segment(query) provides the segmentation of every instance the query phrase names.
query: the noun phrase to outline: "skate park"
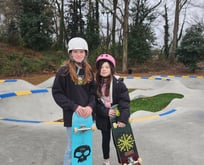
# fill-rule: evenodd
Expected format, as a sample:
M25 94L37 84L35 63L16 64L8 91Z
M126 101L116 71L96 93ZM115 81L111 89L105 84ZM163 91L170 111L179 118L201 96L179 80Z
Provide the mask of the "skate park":
M149 77L136 77L130 76L124 77L124 81L128 88L134 88L137 89L130 93L130 99L152 96L162 93L179 93L185 96L181 99L175 99L166 107L161 111L154 113L141 110L136 112L131 115L133 129L137 146L139 153L143 160L143 165L168 165L173 164L177 165L186 164L201 164L204 160L203 147L204 149L204 132L203 128L204 124L204 103L203 99L204 95L204 76L175 76L161 75ZM0 80L0 133L1 137L0 144L0 156L1 164L6 165L14 164L21 165L33 164L40 165L59 165L63 164L64 151L66 147L66 131L61 122L54 122L62 117L61 110L55 103L51 95L51 89L54 78L53 77L37 85L33 85L23 80ZM103 161L101 149L101 136L100 131L96 130L93 134L93 165L102 164ZM118 165L114 146L111 143L111 155L110 160L113 165Z

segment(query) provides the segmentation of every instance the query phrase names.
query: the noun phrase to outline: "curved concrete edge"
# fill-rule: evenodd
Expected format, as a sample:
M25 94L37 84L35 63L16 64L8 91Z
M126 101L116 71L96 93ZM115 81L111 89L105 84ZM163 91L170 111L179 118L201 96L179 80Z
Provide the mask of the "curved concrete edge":
M49 121L42 121L26 120L15 119L9 118L4 118L0 117L0 120L11 122L22 123L40 124L54 125L59 124L63 124L63 122ZM136 122L144 120L148 120L157 118L169 115L177 111L175 110L177 109L173 109L169 110L165 112L159 114L153 115L142 117L133 118L132 116L132 118L130 117L129 121L132 122Z
M121 76L125 79L137 79L150 80L159 80L170 81L171 79L170 78L156 77L153 76L149 77L142 77L128 76L124 76L126 77Z
M204 78L204 76L200 75L163 75L151 76L147 77L141 76L134 76L128 75L130 76L122 76L123 78L128 79L140 79L155 80L166 80L168 81L172 79L170 78L197 78L199 79Z
M15 79L11 79L1 80L0 78L0 83L15 82L17 82L17 80Z
M159 114L147 116L135 118L130 118L130 122L135 122L145 120L153 119L165 116L169 115L177 111L175 110L177 109L173 109L169 110L165 112Z
M0 94L0 99L4 99L9 97L20 96L27 95L31 94L44 93L48 92L48 89L35 89L33 90L28 90L20 91L12 92L4 93Z

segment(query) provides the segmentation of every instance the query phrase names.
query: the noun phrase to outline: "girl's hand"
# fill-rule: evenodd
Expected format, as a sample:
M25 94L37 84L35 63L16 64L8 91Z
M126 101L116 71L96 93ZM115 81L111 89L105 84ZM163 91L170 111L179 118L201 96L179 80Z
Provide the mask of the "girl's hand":
M85 118L90 117L88 116L92 115L92 108L89 106L84 107L80 106L78 106L75 112L76 112L78 116Z
M112 109L110 109L109 111L109 115L108 113L109 117L115 117L116 115L116 111Z
M79 117L80 115L82 118L84 114L83 110L83 107L79 105L75 111Z
M126 126L126 124L122 122L118 122L117 125L118 127L122 128Z
M92 115L93 110L92 109L90 106L86 106L85 108L84 106L84 113L85 111L84 117L86 118Z

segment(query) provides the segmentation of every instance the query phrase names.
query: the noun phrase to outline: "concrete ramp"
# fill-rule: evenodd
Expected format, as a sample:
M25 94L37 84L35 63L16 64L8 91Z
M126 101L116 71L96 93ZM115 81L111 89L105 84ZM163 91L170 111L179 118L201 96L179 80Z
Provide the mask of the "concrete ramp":
M50 89L48 92L44 93L38 93L34 94L26 95L11 97L6 99L2 99L0 102L0 116L4 118L19 120L30 121L51 121L58 120L62 118L62 111L55 103L51 95Z
M51 94L51 89L38 87L32 84L23 80L17 80L13 81L7 81L0 83L0 118L16 121L34 122L34 121L38 122L51 121L62 119L62 111L60 107L56 105ZM52 81L50 78L49 82L52 83Z
M54 76L45 81L37 85L37 87L44 88L52 88L52 87L54 80L55 77Z
M29 90L33 89L37 89L39 88L34 85L26 81L19 79L15 79L13 80L7 80L0 82L0 93L11 92L16 91Z
M134 89L136 89L136 90L130 93L130 96L131 100L136 98L140 98L145 97L157 95L163 93L176 93L183 94L183 95L190 92L194 91L194 90L187 87L179 80L175 79L175 80L168 81L164 81L160 82L148 80L148 81L151 81L151 83L149 82L149 84L144 82L145 81L138 80L134 80L136 81L134 82L139 81L133 85L132 83L131 87ZM128 86L128 83L127 84Z
M0 117L2 118L18 120L29 121L39 121L43 122L50 121L54 121L62 119L62 111L60 107L56 104L52 97L51 92L52 84L53 86L54 77L52 77L47 80L37 85L34 85L23 80L7 81L0 83L0 98L2 98L0 102ZM199 88L203 88L204 85L202 85L204 81L203 79L193 79L169 78L163 78L156 76L148 79L144 78L134 78L130 79L125 77L124 81L128 88L132 88L135 89L130 95L131 100L142 97L147 97L157 95L163 93L179 93L184 95L186 97L183 99L176 99L171 102L163 111L182 106L186 101L189 94L193 95L197 92L199 92ZM136 115L132 113L132 116L145 116L151 112L142 112L142 109L141 112L136 112ZM140 113L140 115L137 114Z

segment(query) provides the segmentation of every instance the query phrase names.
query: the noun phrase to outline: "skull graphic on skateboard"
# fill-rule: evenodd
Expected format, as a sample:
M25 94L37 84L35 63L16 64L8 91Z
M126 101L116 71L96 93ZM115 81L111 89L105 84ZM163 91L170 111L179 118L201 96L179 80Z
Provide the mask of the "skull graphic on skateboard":
M97 129L93 123L92 115L87 118L84 118L77 115L78 114L74 112L72 118L72 165L92 165L92 138L93 130Z
M141 165L142 161L142 160L139 156L139 154L137 148L136 143L132 129L130 123L128 122L125 127L118 127L117 124L118 118L120 115L120 113L118 109L117 110L117 105L115 105L111 108L116 110L116 116L114 117L110 117L110 121L112 129L113 139L114 137L115 145L116 149L121 161L122 165Z

